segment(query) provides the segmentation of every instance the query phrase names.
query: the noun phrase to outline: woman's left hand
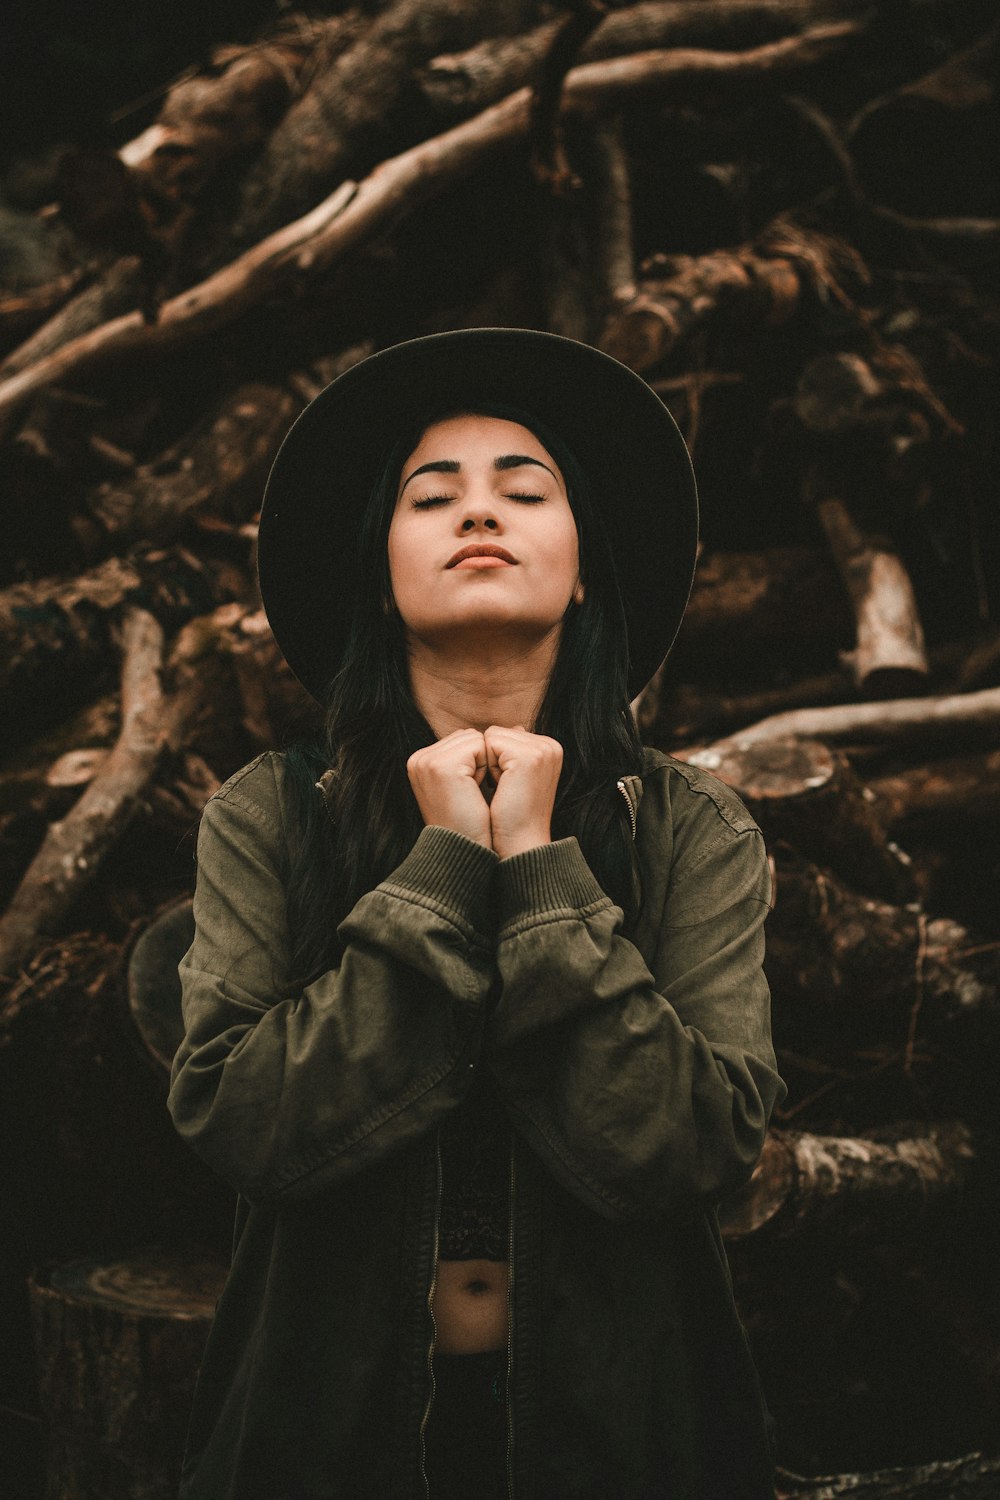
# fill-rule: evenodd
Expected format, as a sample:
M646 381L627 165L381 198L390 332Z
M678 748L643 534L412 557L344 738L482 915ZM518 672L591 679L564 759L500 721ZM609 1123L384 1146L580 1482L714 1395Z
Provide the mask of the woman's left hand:
M562 746L554 739L529 732L521 726L509 727L491 726L484 733L487 755L487 771L496 784L490 807L493 848L502 859L551 841L551 819L563 758Z

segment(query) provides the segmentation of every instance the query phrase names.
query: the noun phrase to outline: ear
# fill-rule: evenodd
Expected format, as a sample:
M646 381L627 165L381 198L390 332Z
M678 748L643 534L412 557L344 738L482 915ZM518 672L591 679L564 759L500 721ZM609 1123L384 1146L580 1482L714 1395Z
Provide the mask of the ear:
M573 596L573 602L578 606L582 604L585 596L585 589L582 580L578 580Z

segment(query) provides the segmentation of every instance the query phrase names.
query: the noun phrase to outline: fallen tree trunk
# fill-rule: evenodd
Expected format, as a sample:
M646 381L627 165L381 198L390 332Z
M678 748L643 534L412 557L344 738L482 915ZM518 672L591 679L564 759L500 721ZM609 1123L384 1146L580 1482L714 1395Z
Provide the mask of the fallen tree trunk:
M0 376L7 377L28 369L49 356L62 346L88 334L91 330L136 308L143 287L144 271L138 256L130 255L115 260L99 279L88 284L7 356L0 365Z
M776 1013L808 1028L811 1015L819 1026L825 1013L841 1036L845 1016L850 1014L855 1039L878 1032L895 1036L900 1050L911 1050L917 1032L971 1049L996 1039L1000 1025L1000 943L981 941L958 922L861 896L829 873L781 849L776 852L776 897L768 928L767 970L775 996Z
M967 1127L959 1121L927 1125L919 1131L880 1131L877 1137L838 1137L777 1130L769 1133L761 1160L745 1190L722 1205L720 1223L726 1238L763 1240L796 1238L803 1233L835 1231L838 1237L864 1236L877 1240L905 1233L930 1216L952 1209L977 1168L983 1171L982 1154Z
M657 365L683 340L724 306L728 314L749 316L770 327L783 323L795 313L808 281L805 271L788 258L762 255L746 248L738 251L717 251L700 257L673 257L669 280L641 282L633 299L612 314L601 333L600 348L641 374Z
M778 1468L777 1475L776 1500L860 1500L954 1500L995 1500L1000 1479L1000 1457L989 1457L977 1452L958 1459L919 1465L912 1468L892 1468L864 1473L803 1477Z
M122 723L118 740L96 776L65 819L50 826L45 839L0 921L0 973L12 978L44 932L52 932L82 890L90 882L134 814L155 772L170 731L177 728L176 718L164 702L159 676L163 654L163 629L147 611L135 608L125 612L122 634Z
M852 604L856 621L856 645L844 657L861 692L874 698L912 697L924 684L929 672L922 625L912 583L897 551L887 538L871 538L860 529L841 497L828 492L828 484L814 475L810 483L811 496Z
M610 12L580 49L580 62L594 62L635 52L666 48L722 47L728 49L788 39L790 28L800 29L867 13L863 0L711 0L650 0ZM420 74L420 86L430 105L444 117L486 108L520 87L532 84L562 22L551 20L520 36L478 43L464 52L434 57Z
M999 750L976 756L954 757L915 767L894 775L869 777L867 785L876 798L880 816L888 827L901 834L915 833L922 836L960 832L966 835L972 828L1000 818L1000 754Z
M55 710L63 713L99 688L113 660L112 629L125 606L142 603L165 626L176 626L250 590L248 580L232 568L214 568L179 548L170 550L139 549L124 558L111 558L73 579L46 579L12 585L0 592L0 687L7 711L0 733L0 742L22 743L51 721Z
M305 402L289 388L249 381L222 399L208 423L151 463L140 467L125 483L104 483L88 499L88 509L107 543L121 548L140 541L173 541L200 510L210 507L213 513L238 523L248 520L258 508L267 474L281 441Z
M155 324L148 324L135 312L98 327L0 383L0 423L8 421L31 396L53 384L140 357L148 358L185 346L227 324L281 288L325 272L338 259L390 222L463 176L492 153L527 135L532 97L526 89L470 120L379 165L360 186L343 182L329 198L301 218L284 227L203 282L165 303ZM848 43L859 29L852 22L814 29L795 39L745 53L654 52L573 69L566 79L562 104L566 110L607 110L689 75L710 80L756 78L812 66Z
M728 687L738 681L765 682L777 672L822 670L836 660L838 648L851 639L851 614L835 569L823 551L800 547L770 548L759 553L707 551L699 558L689 605L665 672L669 681L691 679L703 685L707 678L720 678ZM804 616L811 620L808 633L800 628Z
M769 847L781 840L824 867L830 867L861 890L897 903L912 900L915 895L910 862L889 839L877 806L846 758L815 740L791 739L752 744L742 749L734 746L711 747L683 756L736 789L763 830Z
M794 737L857 745L918 745L945 737L953 744L957 735L972 741L984 735L995 735L1000 724L1000 689L993 688L974 693L800 709L770 716L730 737L739 750L758 743Z

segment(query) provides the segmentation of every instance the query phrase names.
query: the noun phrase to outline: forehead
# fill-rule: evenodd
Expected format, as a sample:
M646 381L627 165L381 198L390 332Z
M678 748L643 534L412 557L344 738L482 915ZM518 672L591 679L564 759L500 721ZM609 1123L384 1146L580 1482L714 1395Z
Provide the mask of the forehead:
M488 451L490 457L513 452L546 459L553 469L558 469L555 461L542 443L529 428L515 421L491 415L468 413L454 415L428 424L409 456L419 455L447 459L461 459L463 450L470 454Z

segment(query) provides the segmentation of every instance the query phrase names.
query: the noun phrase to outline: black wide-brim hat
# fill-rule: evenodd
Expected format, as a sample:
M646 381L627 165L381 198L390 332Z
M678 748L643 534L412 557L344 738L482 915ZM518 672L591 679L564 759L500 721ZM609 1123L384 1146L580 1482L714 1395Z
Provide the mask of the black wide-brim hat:
M261 512L258 559L261 596L275 639L293 672L313 695L321 700L339 664L351 626L358 591L372 584L361 575L356 549L360 518L390 447L430 409L444 411L503 403L530 413L565 442L587 474L611 545L626 615L629 647L628 692L633 699L652 677L673 643L690 591L696 557L698 514L696 483L686 445L670 413L646 383L626 366L588 345L536 330L477 327L432 335L389 347L349 369L320 393L300 415L283 442L269 476Z

